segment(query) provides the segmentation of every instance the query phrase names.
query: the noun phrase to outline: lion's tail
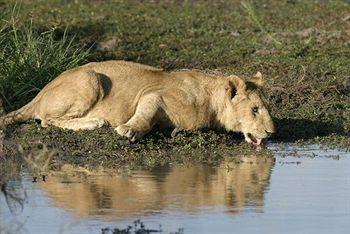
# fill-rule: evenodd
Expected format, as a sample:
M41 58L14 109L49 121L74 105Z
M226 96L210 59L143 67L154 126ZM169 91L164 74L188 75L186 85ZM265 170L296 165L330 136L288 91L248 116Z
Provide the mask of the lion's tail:
M19 122L23 122L30 119L34 117L34 113L35 99L34 99L26 105L19 109L15 111L9 113L1 117L0 118L0 126L7 125Z

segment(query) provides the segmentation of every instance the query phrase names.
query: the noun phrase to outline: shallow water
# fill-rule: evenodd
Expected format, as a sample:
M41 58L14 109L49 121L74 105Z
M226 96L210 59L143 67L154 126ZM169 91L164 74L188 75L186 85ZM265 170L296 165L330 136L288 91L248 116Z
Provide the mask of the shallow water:
M274 153L275 157L266 157L242 156L235 160L227 160L218 167L197 166L181 166L162 168L151 171L135 171L131 176L111 175L90 176L84 177L61 175L47 177L45 182L39 179L37 183L32 182L33 178L24 172L21 180L7 182L5 190L8 194L0 193L0 233L101 233L101 228L123 228L133 224L134 220L140 219L148 228L159 230L159 225L164 233L174 232L183 227L184 233L308 233L350 233L350 153L333 150L324 150L315 144L302 148L292 145L273 145L269 147Z

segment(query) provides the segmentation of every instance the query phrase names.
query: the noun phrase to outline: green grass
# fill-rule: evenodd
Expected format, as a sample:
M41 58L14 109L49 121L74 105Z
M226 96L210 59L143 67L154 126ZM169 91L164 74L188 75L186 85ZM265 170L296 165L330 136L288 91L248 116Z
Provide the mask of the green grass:
M349 18L350 6L349 1L300 1L296 0L246 1L182 1L178 0L160 1L106 1L26 0L16 5L17 20L11 21L16 1L0 1L0 13L11 22L2 22L0 71L1 95L7 110L12 110L27 102L50 80L62 71L87 61L99 61L109 59L131 60L171 70L189 68L209 70L248 77L260 71L266 76L266 92L278 130L273 139L279 142L290 142L310 140L325 144L350 148L350 22ZM83 162L85 155L97 164L106 165L114 161L123 164L134 163L151 166L176 161L175 157L160 153L165 150L181 152L185 155L202 148L202 136L209 137L212 145L208 154L218 148L247 147L220 141L214 133L188 134L188 140L157 140L158 134L150 136L141 144L134 146L120 142L112 130L73 133L54 129L41 129L35 123L17 130L17 140L31 143L38 141L60 148L63 155L75 155L77 160ZM114 41L107 51L97 51L99 42ZM209 158L214 160L218 157L213 153ZM231 135L227 134L227 142L231 142ZM89 55L87 48L92 48ZM201 160L200 155L195 159Z
M36 95L46 84L63 71L75 67L85 61L89 53L88 50L83 49L73 42L74 38L69 40L65 32L59 40L54 39L55 28L48 31L39 32L33 28L32 23L18 28L15 17L10 19L12 20L8 22L0 28L0 93L4 106L6 110L12 110L21 107Z

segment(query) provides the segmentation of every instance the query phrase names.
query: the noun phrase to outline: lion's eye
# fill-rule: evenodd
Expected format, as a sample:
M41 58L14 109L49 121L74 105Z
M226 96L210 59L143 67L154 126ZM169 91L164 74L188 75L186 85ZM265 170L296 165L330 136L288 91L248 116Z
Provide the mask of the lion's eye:
M252 110L254 114L257 114L259 110L259 108L258 107L254 107Z

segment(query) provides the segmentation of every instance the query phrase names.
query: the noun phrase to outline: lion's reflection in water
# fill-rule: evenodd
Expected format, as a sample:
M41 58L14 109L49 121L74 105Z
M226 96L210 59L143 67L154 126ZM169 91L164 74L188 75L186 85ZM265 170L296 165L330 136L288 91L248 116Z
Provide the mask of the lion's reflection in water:
M247 207L254 209L258 212L263 208L264 194L269 185L270 174L274 164L274 158L270 157L254 156L245 157L241 156L233 161L222 162L219 167L199 166L177 166L149 171L136 172L131 176L93 176L83 179L73 177L51 176L46 183L41 183L42 187L54 201L55 205L61 207L72 210L74 214L80 217L85 217L91 215L102 215L108 219L119 218L132 218L138 215L145 215L160 212L172 211L189 212L197 212L203 210L209 211L216 207L220 207L233 214L238 212Z

